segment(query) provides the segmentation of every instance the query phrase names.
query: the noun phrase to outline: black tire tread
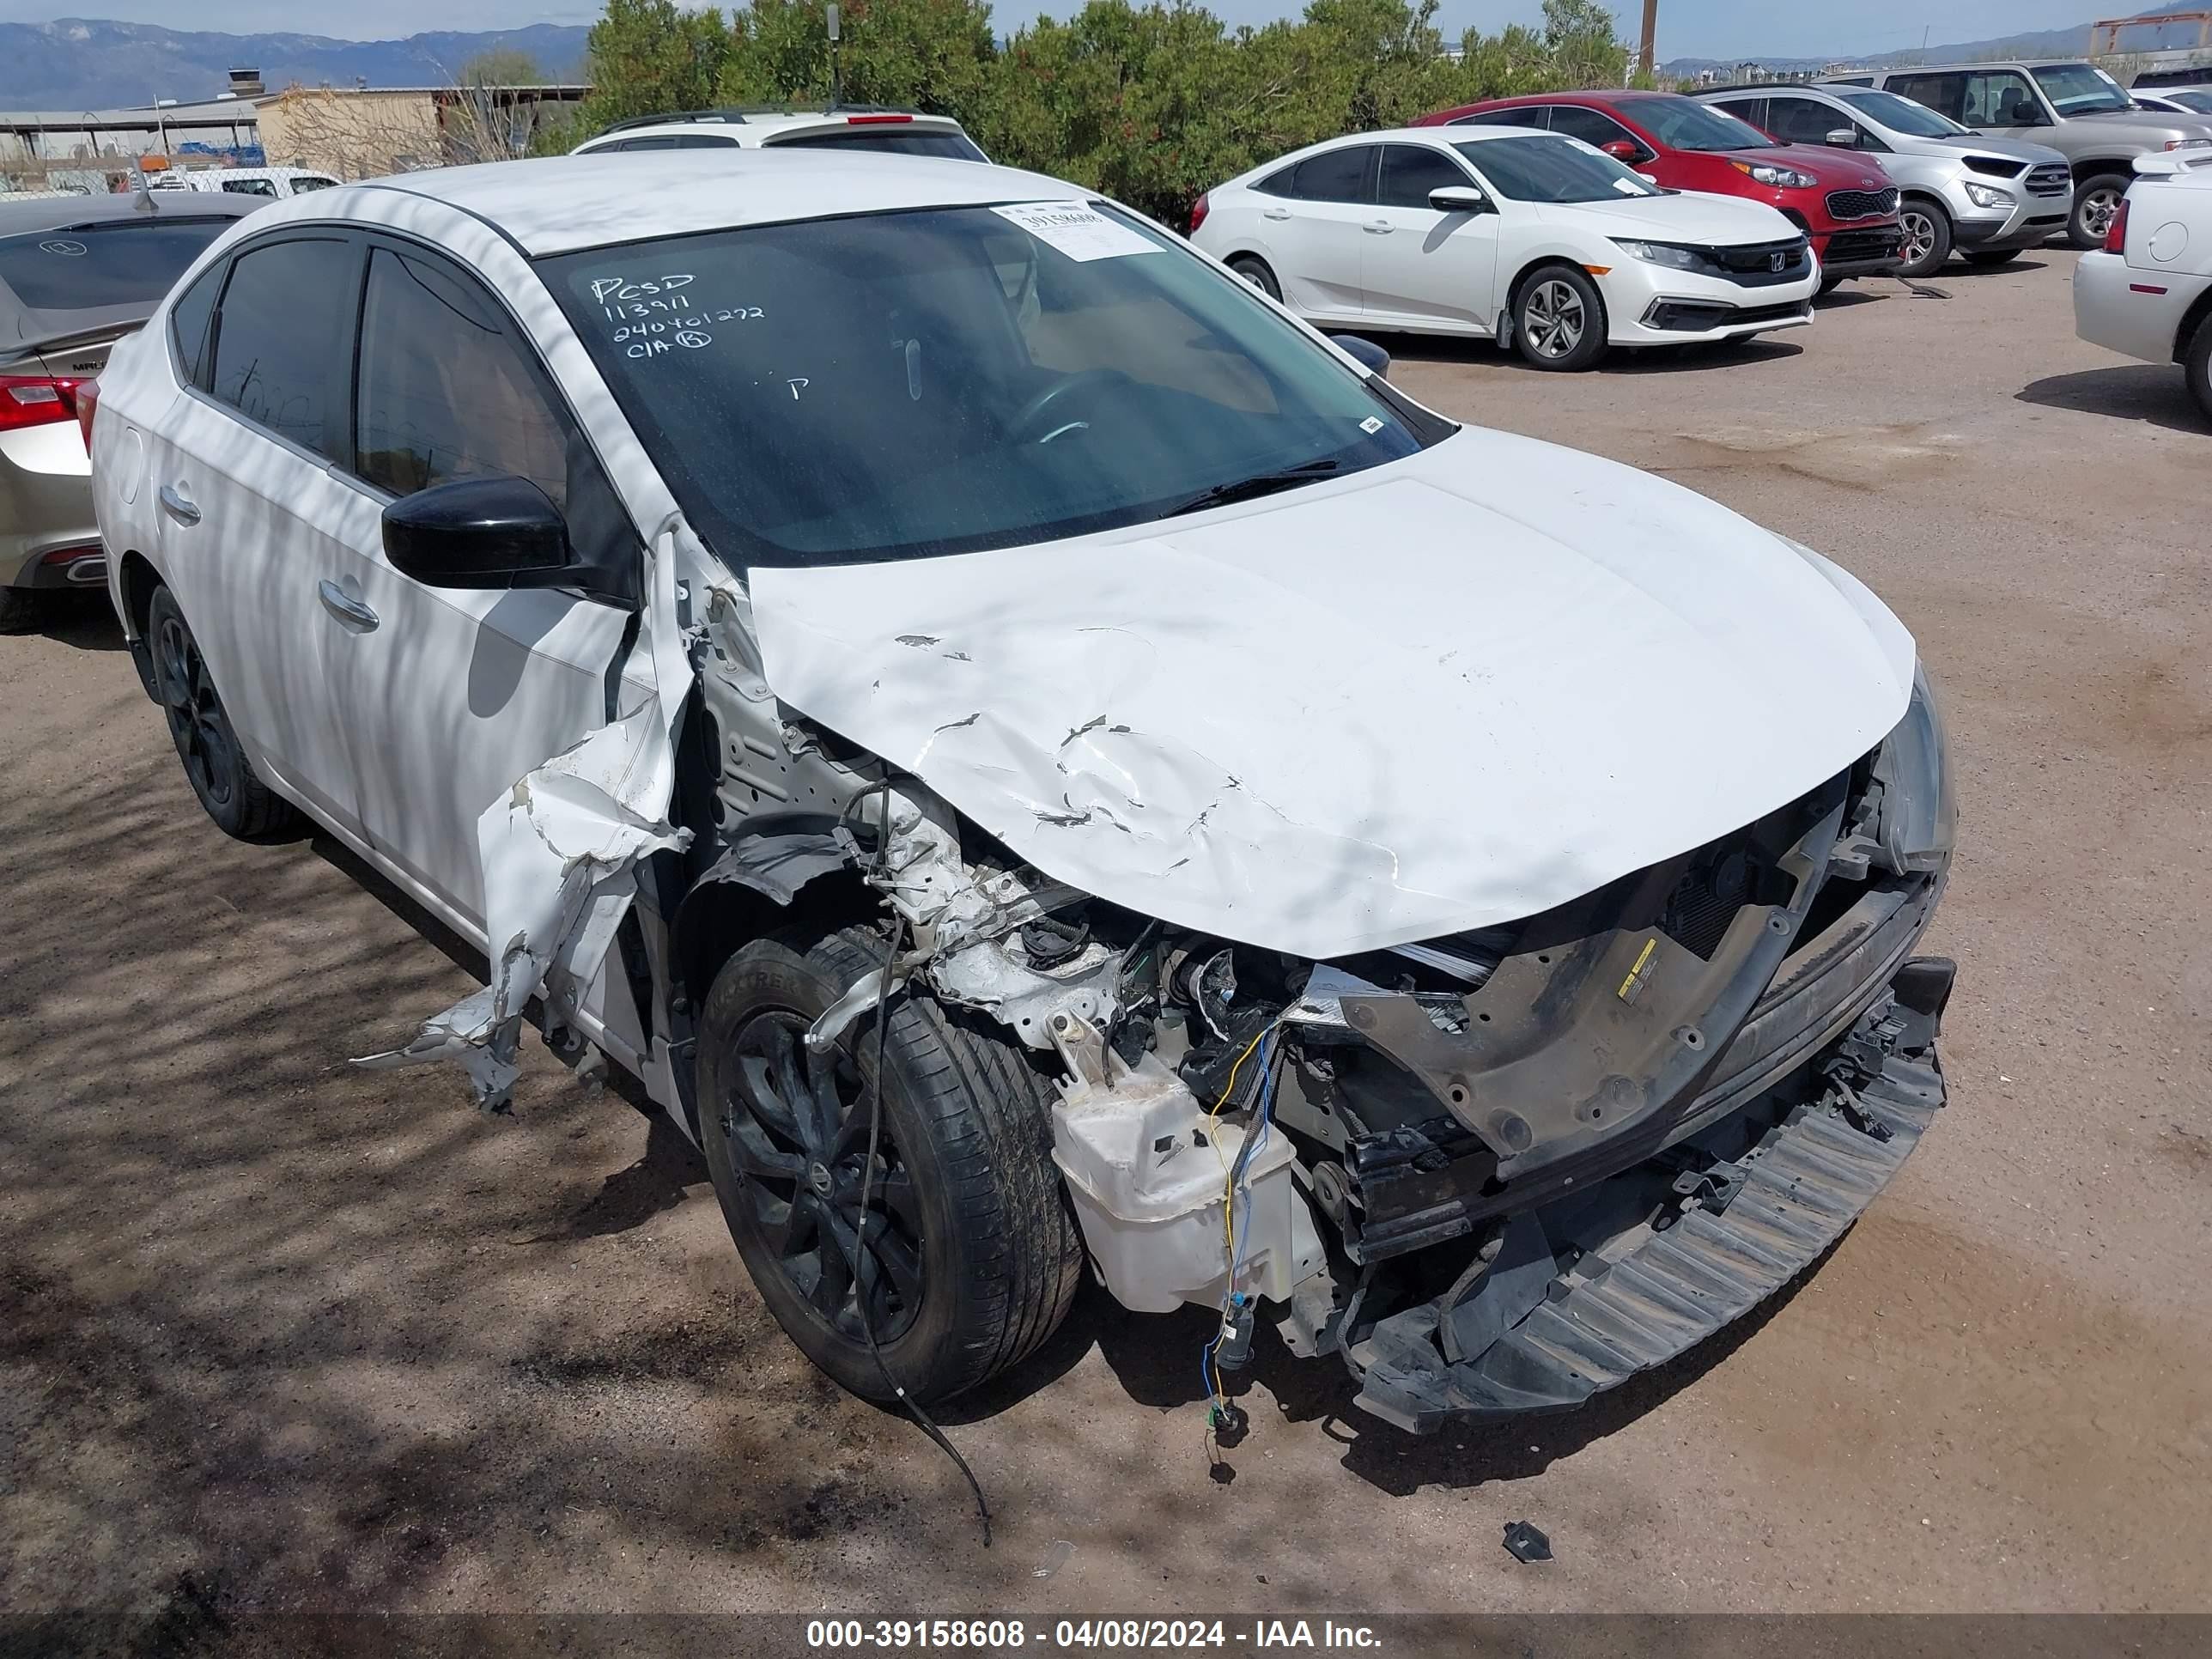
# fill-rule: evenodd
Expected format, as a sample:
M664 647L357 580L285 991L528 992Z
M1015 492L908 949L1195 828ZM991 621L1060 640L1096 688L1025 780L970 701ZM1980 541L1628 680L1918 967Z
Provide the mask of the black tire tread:
M2198 323L2181 356L2188 387L2199 409L2208 420L2212 420L2212 315L2208 315Z
M980 1018L908 988L891 1000L892 1035L917 1109L930 1119L951 1185L963 1239L963 1267L977 1306L956 1338L963 1360L952 1375L933 1382L927 1398L960 1394L1017 1364L1045 1341L1065 1317L1079 1283L1085 1253L1050 1149L1051 1085L1011 1040L988 1029ZM818 938L804 933L780 936L816 969L841 986L881 967L887 939L881 928L860 923ZM872 1018L857 1025L851 1038L866 1071L872 1073L877 1029Z
M34 631L43 620L44 608L40 602L42 595L0 586L0 635L12 635Z

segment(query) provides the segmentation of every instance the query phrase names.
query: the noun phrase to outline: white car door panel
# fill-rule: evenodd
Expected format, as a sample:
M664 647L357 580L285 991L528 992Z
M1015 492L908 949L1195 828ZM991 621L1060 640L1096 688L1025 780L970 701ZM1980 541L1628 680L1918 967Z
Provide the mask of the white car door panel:
M635 536L532 353L486 291L453 267L418 250L372 249L362 307L354 416L359 481L342 483L349 498L337 520L342 601L359 614L332 617L334 684L356 735L362 816L374 849L470 934L481 939L484 902L477 822L514 781L608 720L608 667L617 658L627 617L607 606L550 590L490 591L428 586L394 569L382 551L382 505L392 498L464 477L527 477L570 514L572 534Z
M1280 252L1277 275L1287 307L1301 314L1355 317L1363 313L1362 273L1367 222L1373 218L1372 191L1376 145L1356 145L1324 151L1297 164L1290 196L1267 198L1261 217L1268 239ZM1284 216L1268 218L1271 209Z
M1428 204L1430 191L1445 186L1474 187L1474 179L1442 149L1395 143L1382 147L1376 205L1369 215L1362 269L1366 313L1376 322L1488 331L1495 314L1500 216L1496 210L1443 212Z
M356 243L325 235L290 237L249 245L231 261L209 342L204 390L183 392L149 441L160 567L177 597L232 722L257 769L334 827L357 838L360 823L353 761L340 708L330 695L329 629L318 585L338 572L342 550L327 529L349 489L329 471L331 404L343 400L345 335Z

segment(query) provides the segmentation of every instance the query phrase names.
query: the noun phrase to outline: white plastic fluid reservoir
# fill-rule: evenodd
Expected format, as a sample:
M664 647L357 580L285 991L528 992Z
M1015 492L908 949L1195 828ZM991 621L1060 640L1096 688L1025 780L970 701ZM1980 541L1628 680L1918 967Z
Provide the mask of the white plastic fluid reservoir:
M1071 1092L1054 1108L1054 1157L1066 1180L1091 1252L1115 1300L1133 1311L1168 1312L1186 1302L1218 1308L1227 1296L1229 1261L1224 1211L1230 1176L1247 1133L1233 1123L1208 1120L1184 1084L1152 1055L1146 1054L1138 1067L1109 1087L1088 1084ZM1249 1206L1238 1202L1238 1290L1283 1301L1296 1284L1325 1265L1318 1230L1291 1173L1294 1148L1278 1128L1268 1133L1248 1170Z

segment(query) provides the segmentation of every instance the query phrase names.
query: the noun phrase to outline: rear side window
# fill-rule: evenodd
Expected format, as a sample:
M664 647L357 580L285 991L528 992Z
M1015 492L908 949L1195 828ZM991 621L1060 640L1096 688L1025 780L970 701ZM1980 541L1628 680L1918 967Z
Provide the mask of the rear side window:
M169 323L173 344L188 383L204 386L204 350L210 323L224 272L220 264L203 275L172 307Z
M501 315L488 296L437 264L377 248L371 254L361 325L356 471L368 481L399 496L459 478L507 475L529 478L560 506L567 496L564 432L537 373L507 335Z
M1957 121L1965 121L1966 77L1963 73L1908 74L1892 76L1885 84L1887 89L1923 105Z
M806 133L769 142L773 148L832 148L872 152L926 156L981 162L988 160L982 151L963 133L925 130L918 131L888 126L862 125Z
M339 182L335 179L317 175L301 175L290 179L290 193L296 196L333 187Z
M354 248L339 240L297 240L252 247L234 258L216 315L209 386L211 395L257 423L302 447L327 455L332 401L345 384L343 353L353 295Z
M1297 165L1291 194L1303 200L1345 203L1364 203L1371 199L1371 164L1376 147L1361 144L1333 150L1310 158Z
M252 195L273 199L277 193L274 182L265 179L224 179L221 188L227 193Z
M1449 155L1427 147L1395 143L1383 146L1378 197L1378 205L1433 210L1428 197L1432 190L1448 187L1468 187L1473 181Z
M53 312L91 311L137 304L149 311L214 239L236 220L228 216L167 219L155 223L115 222L73 227L0 238L0 280L27 309Z
M1541 106L1525 106L1471 114L1456 118L1450 125L1477 125L1515 126L1542 131L1546 125L1546 108Z

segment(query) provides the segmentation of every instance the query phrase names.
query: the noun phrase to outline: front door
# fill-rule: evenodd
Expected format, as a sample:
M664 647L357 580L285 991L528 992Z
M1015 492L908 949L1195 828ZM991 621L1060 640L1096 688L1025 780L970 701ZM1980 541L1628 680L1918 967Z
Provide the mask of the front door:
M430 902L479 939L485 909L477 822L524 775L609 719L609 669L621 646L627 617L610 607L549 590L485 591L428 587L394 570L382 551L381 511L387 501L460 477L510 475L533 481L567 514L572 538L620 538L635 550L635 534L534 351L488 289L450 261L408 244L372 246L362 295L344 530L343 598L357 609L337 654L337 681L353 714L363 817L373 848Z
M1441 211L1429 204L1430 191L1444 187L1471 188L1475 181L1451 156L1432 147L1394 143L1382 147L1376 204L1364 246L1363 283L1367 316L1377 324L1492 330L1498 310L1497 282L1499 216L1496 210Z

